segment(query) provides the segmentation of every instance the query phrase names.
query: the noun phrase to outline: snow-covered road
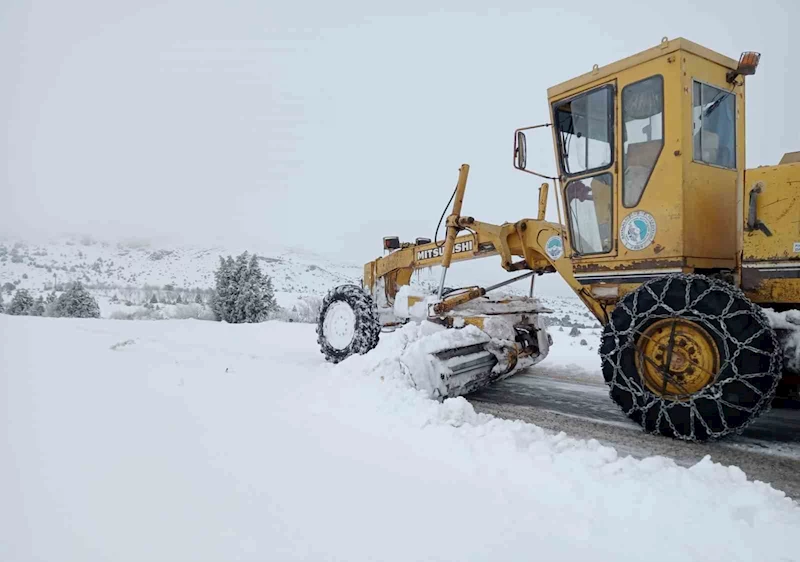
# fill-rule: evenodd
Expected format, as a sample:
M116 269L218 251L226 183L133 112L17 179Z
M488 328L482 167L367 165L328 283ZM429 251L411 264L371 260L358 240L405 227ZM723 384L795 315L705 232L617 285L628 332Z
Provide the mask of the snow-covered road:
M739 466L752 478L771 483L796 499L800 497L800 409L775 408L760 417L739 436L733 436L714 443L688 443L643 433L640 426L627 418L609 397L607 388L599 375L585 374L579 375L563 373L563 369L550 369L543 363L468 397L476 410L506 418L523 420L551 430L562 430L575 437L593 438L622 452L641 458L655 455L668 456L685 466L691 466L709 454L715 462Z
M197 321L130 322L0 316L0 396L5 404L0 459L0 560L116 561L169 560L638 560L798 560L793 538L800 527L800 507L767 484L748 481L742 471L704 461L685 469L667 458L624 458L613 449L523 423L477 414L464 398L435 403L410 387L394 356L418 336L411 326L385 337L375 351L334 366L324 363L316 347L313 326L272 323L239 326Z

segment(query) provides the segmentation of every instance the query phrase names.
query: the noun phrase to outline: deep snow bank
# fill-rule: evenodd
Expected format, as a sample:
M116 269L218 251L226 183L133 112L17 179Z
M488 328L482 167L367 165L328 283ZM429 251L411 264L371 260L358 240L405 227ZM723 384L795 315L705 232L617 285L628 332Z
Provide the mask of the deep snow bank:
M478 415L463 398L438 403L409 388L409 374L397 368L397 354L419 345L420 327L410 326L385 338L374 352L332 366L322 362L311 326L273 323L239 326L196 321L142 322L0 317L5 439L0 447L0 560L395 560L737 560L798 559L792 535L800 528L800 508L766 484L748 482L742 471L704 461L687 470L664 458L619 458L614 449L546 432L535 426Z

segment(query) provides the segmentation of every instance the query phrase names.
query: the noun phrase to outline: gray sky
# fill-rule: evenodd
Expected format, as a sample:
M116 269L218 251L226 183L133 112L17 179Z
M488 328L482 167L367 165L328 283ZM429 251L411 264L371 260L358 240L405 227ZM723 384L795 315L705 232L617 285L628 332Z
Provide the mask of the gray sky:
M789 21L799 21L796 1L662 2L605 1L537 2L445 2L435 9L428 1L378 2L203 1L7 0L0 2L0 125L5 133L0 139L0 224L5 233L28 235L74 231L106 236L163 237L201 243L221 238L232 242L298 245L361 263L379 255L382 235L431 236L463 161L473 166L463 211L493 223L535 215L538 181L511 168L511 140L514 127L548 121L546 87L659 43L662 36L683 36L733 57L748 49L762 52L762 66L748 84L747 161L750 166L776 163L785 151L800 150L800 112L797 107L800 39L789 35ZM553 172L551 137L546 133L529 138L529 165Z

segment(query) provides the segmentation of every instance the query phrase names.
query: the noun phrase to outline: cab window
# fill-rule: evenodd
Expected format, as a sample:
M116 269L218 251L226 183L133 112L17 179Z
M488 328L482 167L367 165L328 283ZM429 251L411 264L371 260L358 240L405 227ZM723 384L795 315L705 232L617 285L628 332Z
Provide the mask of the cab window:
M612 176L609 172L595 176L574 180L568 184L565 192L569 216L571 240L574 251L580 254L594 254L611 252L612 246Z
M555 122L558 135L559 152L563 173L568 176L572 176L609 167L613 160L613 90L611 85L592 90L564 101L558 102L554 105Z
M622 89L623 154L622 159L623 178L622 189L623 205L628 208L638 204L651 176L664 144L664 117L663 78L659 74L629 85Z
M694 161L731 169L736 169L735 124L735 94L697 81L693 81L693 157Z

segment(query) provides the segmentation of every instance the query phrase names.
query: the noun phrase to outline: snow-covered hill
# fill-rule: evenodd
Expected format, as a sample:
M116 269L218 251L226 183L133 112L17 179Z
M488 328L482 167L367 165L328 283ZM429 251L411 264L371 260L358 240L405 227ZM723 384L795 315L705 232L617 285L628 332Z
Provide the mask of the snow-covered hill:
M279 304L288 310L295 308L312 310L329 289L342 283L358 283L362 276L363 264L343 263L302 249L279 247L211 247L156 243L141 241L112 242L96 240L87 236L71 236L35 243L20 239L0 238L0 287L6 300L16 289L23 288L32 292L35 296L75 281L81 281L97 298L104 318L115 314L130 315L133 307L145 304L155 294L159 302L194 302L199 293L205 302L215 281L213 275L221 256L236 255L246 250L258 256L263 270L272 278ZM593 327L595 322L578 298L542 296L543 303L554 311L550 323L562 326ZM415 275L413 282L432 291L438 286L438 270L426 270ZM458 286L477 283L471 276L476 272L456 268L447 279ZM504 291L525 293L527 282L507 287ZM484 262L484 270L502 276L502 270L495 271L492 263ZM161 307L167 317L175 315ZM147 313L146 318L164 317ZM305 321L314 313L305 315Z
M281 248L271 248L265 251L259 248L235 248L164 245L155 246L145 242L112 243L94 240L88 237L78 238L58 238L46 243L33 244L20 240L6 239L0 240L0 284L10 283L32 290L46 290L57 284L78 281L92 287L147 287L160 288L167 285L182 289L203 289L213 286L213 273L217 266L220 255L238 254L246 250L259 256L263 270L271 276L276 290L281 292L323 295L329 287L339 283L351 282L361 276L361 266L338 263L304 251Z

